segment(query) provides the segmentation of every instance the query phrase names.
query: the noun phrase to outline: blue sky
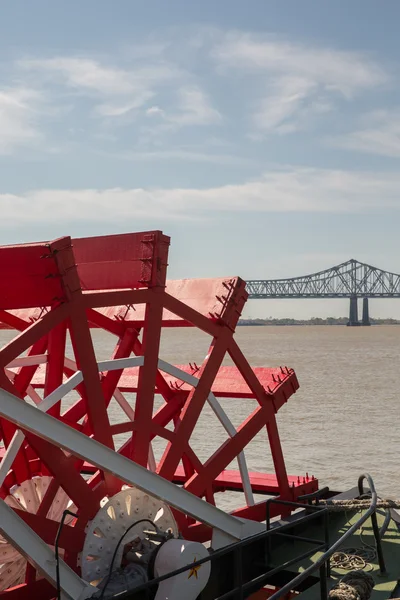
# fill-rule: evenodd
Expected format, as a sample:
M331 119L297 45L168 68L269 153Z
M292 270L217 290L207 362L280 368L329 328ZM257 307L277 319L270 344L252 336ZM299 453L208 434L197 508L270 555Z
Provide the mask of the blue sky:
M0 243L7 243L158 228L172 236L170 278L239 275L245 278L275 278L307 274L353 258L400 273L399 209L400 205L400 44L398 38L400 3L396 0L334 0L250 0L187 1L177 0L62 2L58 1L3 1L0 22ZM346 314L348 304L341 302L251 302L245 313L252 316L321 316ZM400 302L376 301L370 305L372 314L400 316Z

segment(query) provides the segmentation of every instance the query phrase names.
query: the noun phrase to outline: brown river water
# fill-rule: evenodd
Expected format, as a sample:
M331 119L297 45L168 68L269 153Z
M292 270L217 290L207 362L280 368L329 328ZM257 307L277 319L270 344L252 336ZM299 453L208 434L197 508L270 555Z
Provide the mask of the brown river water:
M319 479L321 487L328 484L334 490L356 485L358 474L367 471L373 476L379 495L400 498L400 475L399 460L400 438L398 422L400 411L400 326L379 326L352 328L336 326L267 327L238 327L236 339L252 366L273 366L286 365L294 368L300 383L300 390L278 411L277 418L288 474L312 474ZM171 363L182 364L195 361L199 364L207 353L209 338L203 334L190 329L165 330L162 340L161 358ZM206 459L227 437L211 409L207 406L192 436L191 444L202 460ZM266 472L273 471L266 434L263 430L245 451L249 470ZM219 401L235 426L239 425L255 407L255 401L223 399ZM99 331L93 331L93 337L99 361L109 357L112 351L114 339ZM111 421L118 421L121 417L119 405L110 405ZM234 505L227 493L218 504L225 509ZM11 332L2 331L0 335L0 346L13 336ZM156 458L160 457L164 444L155 444ZM127 436L118 436L115 442L121 443ZM66 399L64 406L72 401L71 397Z
M313 326L269 327L238 327L236 339L252 366L273 366L286 365L295 369L301 387L278 412L277 418L288 474L313 474L319 479L321 487L328 484L333 490L355 485L359 474L366 471L372 475L379 494L400 498L400 466L399 461L400 439L398 420L400 413L400 326L377 326L352 328L337 326ZM163 346L163 356L166 360L178 362L189 355L195 360L200 360L201 356L196 347L196 337L191 330L181 330L176 332L168 331ZM271 471L272 464L265 432L260 432L246 451L249 470ZM195 431L195 446L206 456L211 454L221 429L214 425L215 416L198 425ZM220 400L235 426L239 424L255 406L250 400Z

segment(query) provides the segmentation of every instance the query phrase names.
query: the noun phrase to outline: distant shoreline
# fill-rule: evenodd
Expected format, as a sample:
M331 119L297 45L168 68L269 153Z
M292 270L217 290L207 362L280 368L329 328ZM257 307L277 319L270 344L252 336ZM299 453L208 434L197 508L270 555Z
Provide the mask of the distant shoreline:
M325 319L317 318L313 318L306 320L286 318L278 319L240 319L238 325L241 326L346 326L348 323L348 317L343 317L337 318L329 317ZM380 318L372 319L371 317L370 321L371 325L400 325L400 320L389 318Z

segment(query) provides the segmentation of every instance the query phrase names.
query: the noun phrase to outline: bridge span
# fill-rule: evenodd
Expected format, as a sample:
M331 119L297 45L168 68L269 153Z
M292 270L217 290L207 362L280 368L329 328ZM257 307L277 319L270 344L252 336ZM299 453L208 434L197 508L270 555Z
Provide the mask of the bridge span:
M358 261L353 259L322 271L308 275L286 279L262 280L250 280L245 283L250 299L293 298L350 298L349 320L348 325L352 326L361 325L370 325L369 310L369 298L400 298L400 275L386 271ZM363 298L363 306L362 321L358 319L358 298Z

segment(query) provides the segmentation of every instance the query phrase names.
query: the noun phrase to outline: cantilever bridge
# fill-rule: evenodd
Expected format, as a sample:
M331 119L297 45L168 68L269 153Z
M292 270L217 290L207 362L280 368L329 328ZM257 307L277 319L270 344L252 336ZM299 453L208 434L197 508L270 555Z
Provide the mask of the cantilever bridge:
M386 271L352 259L346 262L322 271L308 275L286 279L264 280L247 280L247 289L250 299L289 298L350 298L349 325L370 325L368 298L400 298L400 275ZM362 322L358 321L358 298L363 298L363 311Z

